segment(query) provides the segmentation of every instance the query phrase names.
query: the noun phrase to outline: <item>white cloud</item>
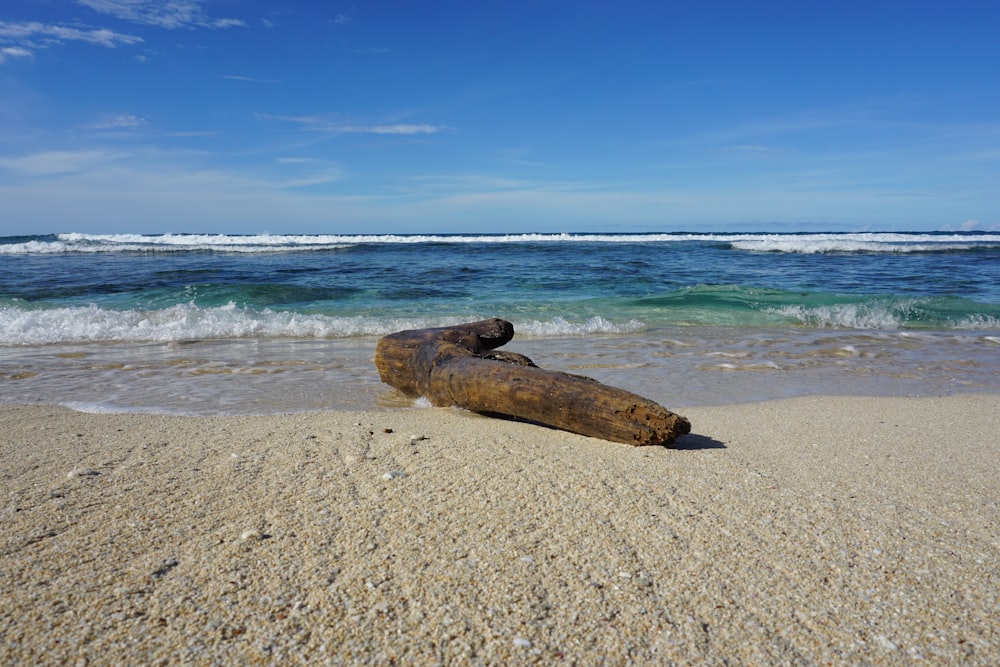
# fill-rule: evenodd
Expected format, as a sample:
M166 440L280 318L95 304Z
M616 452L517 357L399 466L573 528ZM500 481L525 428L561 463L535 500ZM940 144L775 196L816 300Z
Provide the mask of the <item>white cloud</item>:
M339 169L332 168L327 170L318 171L302 177L290 179L274 184L281 188L299 188L329 184L340 180L344 177Z
M88 151L44 151L16 157L0 157L0 169L4 169L17 172L23 175L36 177L81 172L112 161L121 157L121 154L100 150Z
M491 192L500 192L530 189L533 185L533 181L475 173L451 174L422 174L418 176L413 176L402 182L397 188L398 193L411 195L419 193L438 195L442 193ZM572 190L578 187L571 183L546 183L546 188L553 189Z
M259 114L258 118L262 120L290 122L300 125L309 130L336 133L351 133L393 135L408 135L433 134L448 131L454 129L447 126L440 125L399 123L375 125L357 125L341 123L323 116L274 116L266 114Z
M28 57L36 50L72 41L82 42L109 48L140 43L144 41L141 37L104 28L89 28L45 23L37 21L16 22L0 21L0 64L14 57ZM210 18L203 11L200 0L76 0L76 2L98 12L135 23L168 29L185 28L199 28L220 29L247 25L243 20L232 18ZM136 56L140 62L145 62L146 56Z
M114 151L105 149L41 151L17 156L0 156L0 174L6 173L7 178L0 178L0 184L29 189L46 184L51 188L61 183L68 188L93 188L95 192L102 191L112 198L115 191L122 188L138 188L166 193L174 186L189 189L217 187L228 192L276 192L332 183L343 179L344 173L339 165L329 160L295 156L281 157L271 163L245 169L222 169L206 166L213 161L210 155L199 151L173 150L167 151L149 146L136 147L130 150ZM145 120L130 114L110 114L104 127L113 128L145 124Z
M217 137L219 132L207 130L202 131L196 130L194 131L178 131L166 133L164 136L178 138L188 138L211 137Z
M123 44L135 44L143 41L141 37L116 32L106 29L95 29L91 30L32 22L13 23L0 21L0 39L14 42L14 46L3 47L5 51L17 50L16 55L24 55L29 49L45 47L53 43L60 43L66 41L81 41L110 48ZM41 40L41 44L34 42L35 39Z
M21 47L0 47L0 63L4 63L6 59L14 57L30 57L32 53L26 49Z
M731 145L726 149L737 153L756 154L769 154L778 152L781 150L770 145L757 144L742 144L738 145Z
M445 126L437 126L426 124L393 124L391 125L361 126L346 126L340 129L345 132L354 132L380 134L412 135L421 134L432 134L444 131L450 129Z
M247 25L243 20L230 18L214 19L205 15L200 0L76 0L77 3L104 14L136 23L170 29L197 27L202 28L225 28Z
M220 78L228 79L229 80L246 82L253 83L276 83L276 80L259 79L251 77L240 75L220 75Z
M143 126L148 124L148 120L133 114L123 113L113 113L109 114L105 114L96 122L88 126L89 129L122 129L133 128Z
M268 114L262 114L258 113L255 117L259 120L267 121L290 122L306 126L312 129L319 129L320 125L329 126L329 121L316 116L279 116Z

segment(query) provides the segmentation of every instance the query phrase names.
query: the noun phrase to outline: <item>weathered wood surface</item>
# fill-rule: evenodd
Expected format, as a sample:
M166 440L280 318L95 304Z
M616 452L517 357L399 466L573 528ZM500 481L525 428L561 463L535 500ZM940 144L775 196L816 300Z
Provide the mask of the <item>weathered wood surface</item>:
M479 413L516 418L585 435L633 445L668 445L691 431L689 421L654 402L622 389L608 386L586 377L538 368L524 355L494 350L514 338L513 326L507 320L493 319L447 327L403 331L385 336L378 341L374 360L382 381L409 395L426 397L434 406L457 406Z

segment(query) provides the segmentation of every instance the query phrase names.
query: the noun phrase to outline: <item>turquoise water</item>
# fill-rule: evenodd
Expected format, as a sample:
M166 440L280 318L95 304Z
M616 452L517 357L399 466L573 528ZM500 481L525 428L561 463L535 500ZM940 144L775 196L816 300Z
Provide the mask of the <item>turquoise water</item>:
M996 357L1000 344L1000 234L935 234L721 234L392 236L60 235L0 238L0 402L65 403L88 409L213 413L265 412L396 405L402 400L379 383L370 359L377 337L400 329L437 326L496 316L513 321L517 337L508 347L528 354L545 367L583 373L674 405L715 404L813 393L936 394L999 389Z

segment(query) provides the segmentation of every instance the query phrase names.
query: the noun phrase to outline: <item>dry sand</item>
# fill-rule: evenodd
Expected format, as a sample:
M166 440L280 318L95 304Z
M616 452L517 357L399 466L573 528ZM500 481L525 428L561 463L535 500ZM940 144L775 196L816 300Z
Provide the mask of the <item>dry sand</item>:
M0 407L0 664L753 664L1000 664L1000 566L998 562L1000 395L972 395L937 399L808 398L732 407L685 409L695 428L678 449L634 448L446 408L220 418L84 414L53 407Z

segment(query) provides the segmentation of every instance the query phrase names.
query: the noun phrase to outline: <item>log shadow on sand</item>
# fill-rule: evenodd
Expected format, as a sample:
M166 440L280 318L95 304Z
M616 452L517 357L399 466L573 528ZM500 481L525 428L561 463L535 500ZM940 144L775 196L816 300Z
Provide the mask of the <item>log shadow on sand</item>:
M725 443L707 436L692 433L680 437L670 448L677 450L690 450L688 451L715 449L726 449Z

